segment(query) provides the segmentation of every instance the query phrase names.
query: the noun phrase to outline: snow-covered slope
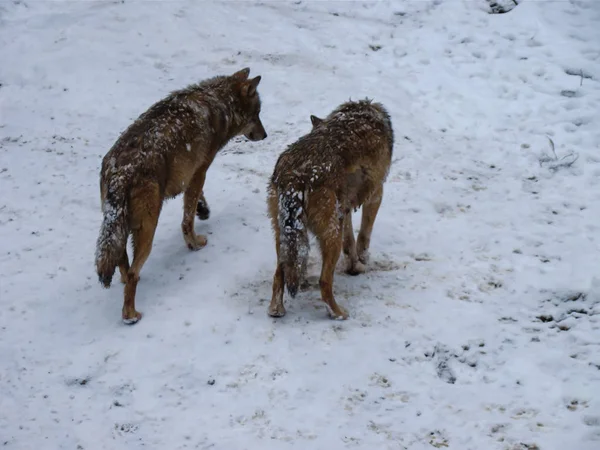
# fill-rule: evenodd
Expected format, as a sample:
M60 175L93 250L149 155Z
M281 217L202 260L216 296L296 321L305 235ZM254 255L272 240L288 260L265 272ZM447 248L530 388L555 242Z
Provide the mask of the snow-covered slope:
M600 3L596 1L524 1L507 14L489 14L487 1L282 2L102 1L2 2L0 6L0 442L7 449L417 449L600 449L600 280L600 63ZM270 137L258 143L232 141L209 169L205 192L213 214L195 228L209 235L209 246L197 253L188 251L180 233L181 199L171 200L163 210L152 255L144 267L136 299L144 320L130 328L120 321L121 285L103 291L94 274L93 253L100 220L98 177L100 161L120 133L140 113L171 90L213 75L231 73L247 66L261 76L262 119ZM396 134L395 159L373 235L370 272L356 278L338 272L333 292L352 317L346 322L330 321L315 286L287 304L288 316L278 321L266 316L276 255L266 212L265 187L279 152L310 128L309 114L322 116L347 99L367 96L381 102L390 110ZM318 277L319 261L314 247L310 275Z

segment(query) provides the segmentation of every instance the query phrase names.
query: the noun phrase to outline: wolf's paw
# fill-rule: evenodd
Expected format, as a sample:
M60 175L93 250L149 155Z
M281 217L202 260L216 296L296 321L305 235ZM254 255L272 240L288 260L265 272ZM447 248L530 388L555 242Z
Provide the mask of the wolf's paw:
M208 206L205 202L199 201L197 204L197 208L196 213L197 217L201 220L207 220L210 216L210 210Z
M363 250L358 252L358 256L359 262L363 264L363 265L367 265L367 264L369 260L369 251L367 250Z
M310 290L315 288L319 289L319 280L318 276L311 276L304 278L299 287L299 289L301 292Z
M207 239L205 235L187 235L186 234L185 239L187 245L190 250L195 251L199 250L207 245Z
M328 305L326 303L326 307L329 314L330 318L337 320L344 320L348 319L349 315L345 309L338 305L337 304L335 309L333 309Z
M366 271L366 267L363 263L359 261L353 262L349 261L345 272L349 275L354 276L356 276L365 272Z
M135 324L141 320L142 316L143 315L135 310L131 311L125 311L124 309L122 316L123 323L127 325L131 325Z
M285 316L286 312L285 308L284 308L283 304L271 304L269 307L268 311L268 315L276 318Z

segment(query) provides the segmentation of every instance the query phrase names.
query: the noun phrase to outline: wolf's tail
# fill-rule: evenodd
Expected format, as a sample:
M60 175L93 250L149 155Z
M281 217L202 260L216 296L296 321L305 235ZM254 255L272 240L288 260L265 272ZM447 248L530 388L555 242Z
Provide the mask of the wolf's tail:
M122 257L126 248L127 240L129 233L127 214L128 205L125 186L109 186L107 193L102 206L103 214L103 220L98 237L95 256L96 260L96 268L100 283L107 288L110 286L115 269Z
M309 247L308 232L306 224L306 215L303 207L304 201L304 194L303 189L289 185L278 189L279 215L278 219L280 231L280 257L283 264L284 276L284 281L289 294L293 297L296 295L300 284L305 273L309 252Z

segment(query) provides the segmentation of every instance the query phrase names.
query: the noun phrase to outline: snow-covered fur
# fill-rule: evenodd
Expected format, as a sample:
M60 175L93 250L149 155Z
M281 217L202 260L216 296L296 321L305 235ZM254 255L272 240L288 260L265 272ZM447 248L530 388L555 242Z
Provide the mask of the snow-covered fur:
M208 208L203 192L206 171L219 150L235 135L244 135L252 141L265 139L267 135L260 119L261 102L256 89L261 76L248 80L249 69L245 68L230 76L217 76L174 92L152 106L124 131L102 161L100 182L103 217L96 249L96 267L100 282L106 287L110 286L116 265L120 268L122 281L126 283L123 319L129 323L136 322L142 316L134 309L134 297L139 273L150 252L156 226L164 199L174 197L184 192L184 212L182 227L184 239L189 249L198 250L207 244L206 237L194 233L194 217L196 213L203 219L208 218ZM126 251L126 243L130 232L133 236L134 257L131 268Z
M333 272L342 247L349 260L348 273L357 274L364 271L372 227L381 201L383 185L390 167L394 141L390 116L382 105L367 99L343 103L324 119L311 115L312 130L287 148L278 159L269 186L269 212L275 233L278 260L273 287L273 296L269 312L273 316L283 316L283 285L294 298L304 277L309 251L309 230L317 236L323 257L323 269L320 282L322 297L335 317L346 317L346 312L336 304L332 292ZM357 246L354 240L350 211L363 205L363 218Z

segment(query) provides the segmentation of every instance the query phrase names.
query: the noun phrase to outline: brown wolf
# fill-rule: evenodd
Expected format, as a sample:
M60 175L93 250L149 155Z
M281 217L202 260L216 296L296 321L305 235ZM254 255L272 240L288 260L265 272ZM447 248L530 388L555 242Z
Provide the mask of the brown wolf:
M182 227L184 240L191 250L198 250L207 244L206 236L194 233L194 216L196 212L202 220L208 218L209 211L203 193L206 172L219 150L234 136L243 135L253 141L265 139L267 134L260 120L261 103L257 89L261 76L249 80L249 67L228 76L217 76L172 93L152 106L124 131L102 161L100 186L102 207L104 217L97 242L96 267L100 282L109 288L116 266L120 269L121 281L125 284L122 317L125 323L136 323L142 316L135 308L135 295L140 272L151 251L155 231L164 200L184 192L184 209ZM126 247L129 234L133 237L133 260L130 267Z
M300 285L304 278L309 251L309 231L316 235L322 255L322 268L319 282L322 300L326 303L329 313L336 318L347 318L347 312L336 303L333 294L334 270L342 249L347 257L347 273L354 275L364 272L373 225L382 200L383 186L391 164L394 139L390 116L382 105L367 99L355 102L351 100L339 106L324 119L311 115L313 127L310 132L288 147L278 158L268 189L268 209L275 235L277 262L273 283L273 292L268 314L278 318L286 313L283 303L284 285L294 298ZM354 238L351 212L362 206L362 220L357 244Z

